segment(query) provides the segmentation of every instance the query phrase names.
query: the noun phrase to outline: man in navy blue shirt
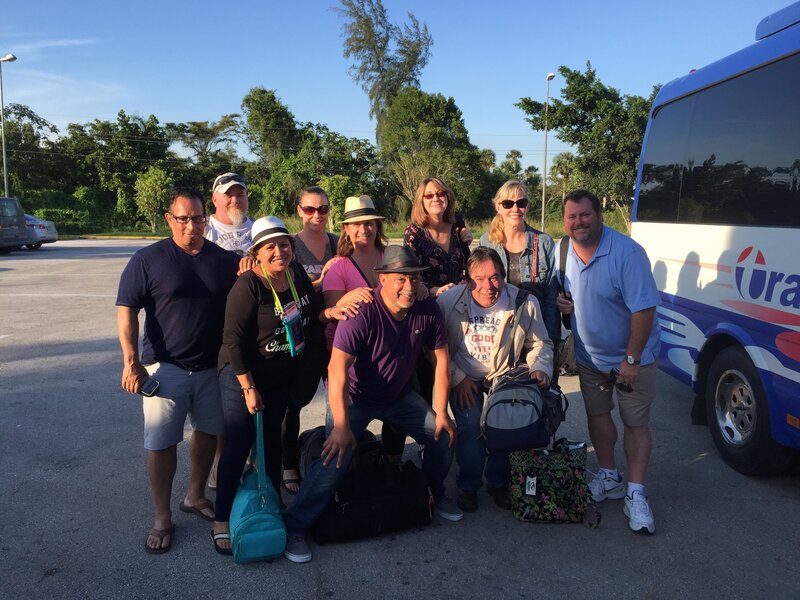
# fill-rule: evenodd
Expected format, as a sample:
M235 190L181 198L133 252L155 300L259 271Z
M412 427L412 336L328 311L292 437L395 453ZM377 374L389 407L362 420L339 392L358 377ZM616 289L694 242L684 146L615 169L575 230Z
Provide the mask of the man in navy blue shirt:
M223 328L225 300L236 278L239 257L203 239L206 218L202 196L194 190L180 187L173 192L165 218L173 235L136 252L122 273L116 304L118 308L118 334L123 354L122 388L131 393L138 393L148 377L157 380L160 386L152 396L143 396L144 444L148 454L148 469L155 511L154 524L146 538L145 551L157 555L169 551L174 531L171 515L170 498L176 466L176 445L182 440L185 417L190 416L193 431L189 449L191 464L189 485L180 509L209 521L214 519L214 505L205 498L205 484L214 454L217 435L224 434L224 428L216 366ZM143 344L141 358L138 349L139 327L138 314L143 308L145 312Z

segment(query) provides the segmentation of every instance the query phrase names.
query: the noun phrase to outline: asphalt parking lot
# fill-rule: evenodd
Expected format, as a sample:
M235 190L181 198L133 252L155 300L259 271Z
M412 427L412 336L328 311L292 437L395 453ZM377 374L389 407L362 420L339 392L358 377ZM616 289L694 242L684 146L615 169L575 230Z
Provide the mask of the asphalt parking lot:
M315 547L314 562L300 566L283 560L241 567L214 552L209 534L211 524L177 510L187 476L186 447L181 446L173 496L176 533L171 552L156 557L145 553L142 546L152 518L142 439L141 400L120 390L121 369L114 304L119 274L133 251L151 242L136 240L77 240L48 245L36 252L20 250L0 259L0 485L7 512L0 525L3 598L541 598L677 597L720 598L800 598L800 477L752 478L737 474L719 459L706 428L690 425L691 392L663 374L653 415L654 450L647 489L656 518L657 534L649 537L629 531L620 500L604 502L601 526L523 524L495 506L483 492L479 511L454 524L436 519L429 527L359 542ZM571 439L586 440L585 420L575 377L562 381L572 405L561 432ZM303 414L305 427L322 423L325 400L318 397Z

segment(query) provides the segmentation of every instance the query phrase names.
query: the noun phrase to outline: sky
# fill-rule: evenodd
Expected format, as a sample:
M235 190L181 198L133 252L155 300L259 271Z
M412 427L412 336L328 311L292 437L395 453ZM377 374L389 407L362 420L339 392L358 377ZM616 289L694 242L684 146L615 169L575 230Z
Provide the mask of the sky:
M8 1L4 6L0 30L0 56L13 52L19 59L2 67L4 102L24 104L63 130L67 123L114 119L120 109L145 117L153 113L160 121L217 121L223 114L239 113L243 96L255 86L273 89L300 122L319 122L344 135L374 140L374 122L370 120L367 94L349 77L350 62L343 57L342 17L333 10L339 3L333 0L230 0L226 2L202 0L71 0ZM521 165L542 167L544 134L532 130L515 104L522 96L545 101L547 72L557 73L550 86L550 98L559 97L564 81L557 71L560 66L583 70L589 60L601 81L625 94L648 96L654 85L667 82L752 43L758 21L788 4L788 0L666 0L567 0L560 2L533 0L383 0L392 22L405 24L409 11L428 26L433 39L430 61L423 71L419 87L424 91L452 96L461 110L473 145L494 150L499 163L510 149L522 151ZM548 137L548 161L558 152L570 149L551 132Z

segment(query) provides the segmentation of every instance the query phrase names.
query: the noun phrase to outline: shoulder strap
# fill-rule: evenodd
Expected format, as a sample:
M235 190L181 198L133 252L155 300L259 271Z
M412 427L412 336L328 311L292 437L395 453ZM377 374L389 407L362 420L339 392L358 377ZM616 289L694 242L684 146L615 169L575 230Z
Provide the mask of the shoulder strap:
M369 280L356 262L352 257L352 255L347 257L348 259L356 269L365 281L367 287L372 288L372 286L369 281Z
M560 239L559 262L559 278L560 286L563 291L564 288L566 262L569 244L569 239L566 235Z
M519 287L515 300L513 321L511 325L510 354L509 352L509 370L514 368L515 347L514 340L514 330L520 321L523 307L529 293Z
M532 284L535 284L538 274L538 268L539 238L539 231L534 232L533 247L533 253L531 269L532 271Z

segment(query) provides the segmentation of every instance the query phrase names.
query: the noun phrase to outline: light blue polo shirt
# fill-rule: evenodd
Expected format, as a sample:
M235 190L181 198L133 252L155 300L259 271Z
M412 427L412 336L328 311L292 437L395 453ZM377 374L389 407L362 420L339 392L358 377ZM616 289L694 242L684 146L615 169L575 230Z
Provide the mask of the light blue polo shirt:
M619 367L626 354L629 335L631 314L660 304L660 297L652 274L649 260L643 248L631 238L603 225L601 240L596 252L588 264L584 265L574 252L571 239L566 262L564 288L572 293L574 310L570 320L574 337L577 362L605 371ZM656 317L641 357L642 366L653 363L658 355L660 340L660 326ZM556 271L560 264L560 244L556 243Z

